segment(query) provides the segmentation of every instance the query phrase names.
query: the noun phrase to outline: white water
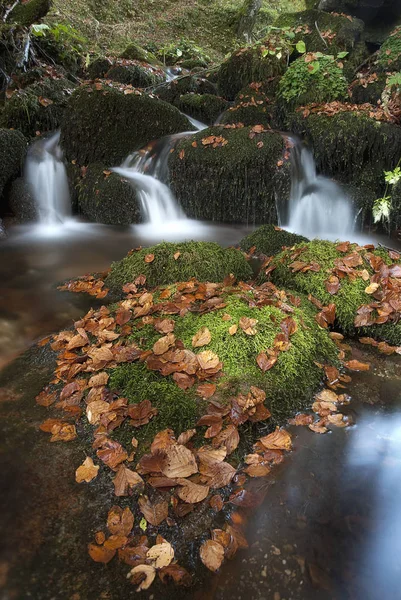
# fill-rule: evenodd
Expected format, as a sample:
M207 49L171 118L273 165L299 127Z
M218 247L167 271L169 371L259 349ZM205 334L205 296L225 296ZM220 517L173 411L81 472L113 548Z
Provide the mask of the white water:
M304 146L297 143L292 151L292 162L293 168L289 209L288 230L304 235L309 238L336 239L345 239L353 233L355 217L350 200L338 184L327 178L316 173L316 166L311 152Z
M39 223L46 226L60 225L71 217L71 207L68 180L64 164L62 151L59 145L60 131L49 138L35 142L29 150L26 162L24 178L36 203L38 213Z

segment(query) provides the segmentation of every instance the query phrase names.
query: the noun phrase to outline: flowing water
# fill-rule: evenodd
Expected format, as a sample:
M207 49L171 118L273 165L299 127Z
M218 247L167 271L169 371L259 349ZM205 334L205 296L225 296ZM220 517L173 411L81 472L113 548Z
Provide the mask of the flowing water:
M353 234L355 217L353 211L351 201L337 183L321 175L317 175L315 162L311 151L300 142L296 142L291 152L292 170L291 190L287 228L291 231L304 235L309 238L335 239L346 239Z

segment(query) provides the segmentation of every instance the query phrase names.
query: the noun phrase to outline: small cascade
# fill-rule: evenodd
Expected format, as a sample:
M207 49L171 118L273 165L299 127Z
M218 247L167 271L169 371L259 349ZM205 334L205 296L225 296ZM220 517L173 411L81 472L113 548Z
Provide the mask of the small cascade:
M355 217L350 200L339 185L326 177L316 174L316 165L312 153L301 143L296 141L291 153L292 167L292 174L291 191L288 216L285 220L288 224L288 229L311 238L342 239L353 232Z
M26 162L24 177L36 204L40 224L49 225L61 224L71 216L71 207L68 180L64 163L62 150L59 144L60 131L48 138L35 142L29 150Z
M121 166L111 169L116 173L130 181L137 193L144 221L154 225L164 225L169 222L185 219L185 214L167 184L168 180L168 159L171 150L180 138L187 137L195 132L184 132L165 137L152 143L146 149L129 155Z

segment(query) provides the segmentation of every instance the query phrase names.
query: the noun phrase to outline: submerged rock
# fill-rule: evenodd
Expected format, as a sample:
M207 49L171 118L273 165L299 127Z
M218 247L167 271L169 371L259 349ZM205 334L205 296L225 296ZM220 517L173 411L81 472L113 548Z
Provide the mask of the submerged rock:
M118 225L128 225L141 222L142 220L137 198L136 193L128 181L116 174L108 170L103 164L97 163L90 164L77 184L77 190L78 210L87 218L91 221L107 224Z
M289 42L279 35L272 34L264 41L235 51L221 66L218 78L218 88L221 95L229 100L233 100L238 92L243 88L251 83L256 81L266 82L271 80L271 84L274 88L274 79L284 73L287 67L287 62L290 51Z
M96 85L96 88L86 85L78 89L71 97L62 126L62 135L61 142L66 154L67 160L76 160L79 165L87 165L91 163L99 162L109 167L119 165L131 153L143 147L150 141L171 134L190 130L191 126L188 120L174 107L154 97L129 89L127 94L109 85Z
M68 101L75 86L72 82L66 79L54 79L46 78L41 81L29 85L23 89L14 92L10 99L6 101L4 108L0 116L0 124L5 127L12 127L20 130L26 137L35 137L37 130L41 133L53 131L60 126Z
M4 186L14 177L20 172L27 150L27 141L21 132L7 129L0 129L0 160L1 164L0 179L0 197L3 192Z
M233 128L229 126L216 126L203 131L188 139L184 139L177 144L169 159L170 179L171 186L187 215L192 218L235 223L244 223L277 222L276 203L288 198L290 182L290 168L286 158L284 141L280 134L270 131L265 131L261 125L253 127Z
M250 234L243 238L239 243L240 248L247 253L254 247L254 254L258 255L262 254L266 256L272 256L277 254L283 250L283 247L290 247L303 242L308 242L308 239L303 236L292 233L271 224L267 225L263 225Z
M139 275L144 275L146 279L146 286L150 288L178 281L186 281L193 277L201 281L219 282L232 273L238 280L246 280L252 278L252 271L241 251L231 248L225 249L215 242L193 242L162 243L152 247L133 252L121 261L113 263L110 273L105 281L105 286L115 294L122 295L122 286L127 283L133 283ZM147 257L154 257L150 262Z
M329 241L314 240L308 243L302 243L277 255L270 265L275 268L271 273L271 278L277 285L284 286L312 296L324 306L335 305L335 320L343 333L367 336L401 346L401 321L399 320L401 309L398 290L401 286L401 256L397 253L393 254L384 248L374 250L363 248L348 242L340 245ZM259 281L266 280L262 272Z

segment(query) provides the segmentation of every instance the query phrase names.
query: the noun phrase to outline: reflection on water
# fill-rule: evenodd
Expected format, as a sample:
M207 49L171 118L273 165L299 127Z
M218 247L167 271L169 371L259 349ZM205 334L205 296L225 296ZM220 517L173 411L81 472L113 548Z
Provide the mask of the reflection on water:
M0 367L26 348L32 341L71 324L96 302L93 298L80 294L59 293L56 289L57 283L91 272L101 272L108 269L112 261L121 259L130 249L140 245L149 246L162 240L177 241L192 239L218 242L226 246L236 243L250 231L243 227L230 227L187 220L178 221L158 226L140 225L124 228L82 223L72 219L63 225L44 225L16 227L9 232L9 237L0 241Z

